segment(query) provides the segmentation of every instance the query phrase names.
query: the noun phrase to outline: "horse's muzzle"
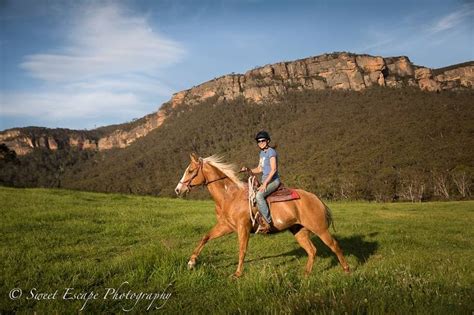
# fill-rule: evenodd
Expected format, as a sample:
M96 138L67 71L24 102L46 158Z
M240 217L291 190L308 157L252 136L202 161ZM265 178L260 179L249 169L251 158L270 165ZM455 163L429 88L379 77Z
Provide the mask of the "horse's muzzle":
M189 187L186 185L182 185L184 184L180 183L176 186L175 190L174 190L177 196L180 196L188 192L189 191Z

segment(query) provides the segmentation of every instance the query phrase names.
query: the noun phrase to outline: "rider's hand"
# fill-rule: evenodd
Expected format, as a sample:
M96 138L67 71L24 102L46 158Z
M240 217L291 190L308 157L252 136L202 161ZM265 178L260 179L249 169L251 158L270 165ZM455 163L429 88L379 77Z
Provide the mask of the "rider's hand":
M267 185L266 183L261 183L263 184L259 187L259 191L264 192L266 191Z

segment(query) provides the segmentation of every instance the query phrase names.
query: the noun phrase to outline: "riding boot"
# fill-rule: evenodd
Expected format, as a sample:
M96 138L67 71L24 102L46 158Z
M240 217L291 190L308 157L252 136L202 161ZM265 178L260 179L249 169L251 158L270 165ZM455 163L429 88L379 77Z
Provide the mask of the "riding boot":
M272 229L271 222L270 224L266 222L266 220L261 216L259 216L258 219L259 226L256 232L256 233L261 234L268 234L271 230Z

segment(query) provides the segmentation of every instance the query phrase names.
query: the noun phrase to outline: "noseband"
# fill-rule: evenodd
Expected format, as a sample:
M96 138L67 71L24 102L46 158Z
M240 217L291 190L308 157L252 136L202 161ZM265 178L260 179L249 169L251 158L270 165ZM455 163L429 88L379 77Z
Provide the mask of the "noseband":
M192 187L203 185L206 186L214 182L227 178L228 177L224 175L224 177L219 178L211 180L208 180L205 175L203 171L203 166L204 162L203 162L202 158L199 158L199 166L196 171L191 178L187 180L182 182L183 181L178 182L183 185L190 191ZM199 172L200 171L201 171L204 178L204 183L194 185L192 184L191 183L194 178L198 176Z

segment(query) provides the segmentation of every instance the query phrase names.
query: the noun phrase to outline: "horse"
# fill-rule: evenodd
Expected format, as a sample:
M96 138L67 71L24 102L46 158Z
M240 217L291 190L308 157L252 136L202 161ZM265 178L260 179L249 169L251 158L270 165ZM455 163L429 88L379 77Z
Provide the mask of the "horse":
M223 162L221 157L214 155L204 158L199 157L193 152L190 156L190 161L176 187L174 192L179 196L187 193L194 187L202 185L206 186L215 203L215 210L217 222L209 232L203 236L197 247L193 251L188 262L188 269L194 269L197 259L206 243L211 240L234 232L238 233L239 257L237 269L232 276L236 278L242 276L244 261L250 235L253 229L249 211L248 196L245 188L246 184L239 179L233 165ZM290 230L301 247L306 251L308 258L305 268L305 275L309 275L312 270L317 250L310 238L314 232L332 251L337 257L341 266L346 273L350 273L350 269L337 242L331 235L328 229L332 221L330 209L314 194L300 189L295 189L301 198L284 202L270 203L270 211L276 232Z

